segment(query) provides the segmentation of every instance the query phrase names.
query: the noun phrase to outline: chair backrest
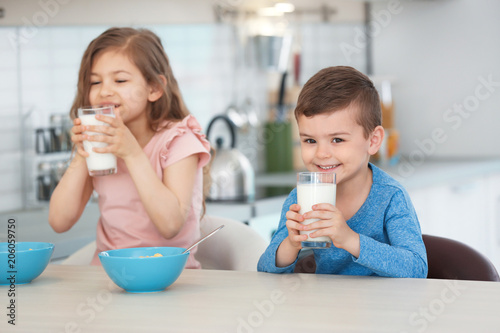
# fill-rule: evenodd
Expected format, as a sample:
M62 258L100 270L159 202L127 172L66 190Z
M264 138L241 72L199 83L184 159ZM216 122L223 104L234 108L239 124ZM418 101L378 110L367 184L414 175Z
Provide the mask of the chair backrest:
M299 256L300 256L298 260L294 269L294 273L315 273L316 269L316 264L315 260L314 255L311 251L307 251L309 252L304 254L300 253Z
M423 235L423 240L427 250L428 268L428 278L441 279L468 280L491 281L500 281L499 274L490 260L476 250L465 244L451 239L428 235Z
M195 257L201 264L203 269L237 270L250 271L256 271L259 258L265 250L268 244L257 232L247 225L242 222L236 220L213 216L205 216L201 222L201 232L202 236L207 234L222 224L225 226L216 234L199 244Z

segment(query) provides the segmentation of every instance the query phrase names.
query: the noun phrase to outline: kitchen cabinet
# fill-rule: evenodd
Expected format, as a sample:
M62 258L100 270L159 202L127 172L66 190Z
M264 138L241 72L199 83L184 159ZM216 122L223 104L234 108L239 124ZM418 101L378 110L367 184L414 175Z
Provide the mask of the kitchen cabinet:
M233 203L211 202L207 203L207 209L206 214L211 215L234 219L246 223L260 234L268 243L278 226L282 205L287 196L276 196L274 197L264 198L248 203Z
M500 268L500 236L498 231L500 224L500 172L499 174L471 177L460 177L450 182L414 189L409 188L409 193L417 213L422 229L422 233L450 238L467 244L488 257L496 266Z
M251 219L249 225L256 231L269 243L272 237L276 231L278 227L280 219L280 213L276 213L274 214L269 214L262 216L258 216Z
M489 227L486 200L486 181L482 178L475 179L458 180L450 184L433 186L423 190L420 195L426 195L426 206L424 215L419 218L424 223L423 232L429 234L451 238L465 243L473 247L484 254L489 253L488 231Z
M282 206L287 196L283 195L259 200L255 203L254 208L254 216L250 219L249 224L256 231L269 243L275 231L277 230L281 214Z
M206 202L206 215L210 215L223 217L240 221L244 222L248 222L253 215L253 209L251 203L226 202Z
M416 189L409 192L411 200L416 211L419 221L421 228L422 233L426 233L431 234L431 229L430 222L427 206L428 208L428 191L426 187L421 189Z

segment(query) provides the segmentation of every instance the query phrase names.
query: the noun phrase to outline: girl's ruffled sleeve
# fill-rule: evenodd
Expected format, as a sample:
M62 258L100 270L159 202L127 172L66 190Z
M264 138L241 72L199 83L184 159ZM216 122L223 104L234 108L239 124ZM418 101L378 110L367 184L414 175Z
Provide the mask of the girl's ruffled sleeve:
M210 161L210 144L203 133L201 127L195 117L189 114L188 116L167 131L171 132L162 149L160 152L160 158L162 169L194 154L198 154L199 156L198 168L202 168Z

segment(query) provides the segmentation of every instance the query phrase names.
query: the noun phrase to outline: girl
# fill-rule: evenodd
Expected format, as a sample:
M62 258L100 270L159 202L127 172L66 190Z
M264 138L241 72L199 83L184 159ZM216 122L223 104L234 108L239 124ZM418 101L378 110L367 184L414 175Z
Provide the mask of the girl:
M99 194L100 217L97 226L96 251L91 264L99 265L98 252L117 248L154 246L171 246L186 247L200 237L199 223L203 202L203 168L210 159L209 144L202 133L198 123L185 106L177 83L159 37L147 29L111 28L92 41L85 52L80 67L77 94L70 112L74 122L72 139L77 152L51 197L49 212L49 223L56 232L66 232L77 222L94 190ZM111 153L116 154L118 171L113 175L98 177L89 177L85 159L88 155L83 148L82 140L96 141L109 143L107 147L93 149L99 153ZM110 105L115 107L115 118L103 116L97 118L111 126L82 126L77 116L78 107L89 105ZM195 251L191 251L186 268L200 268L200 264L194 259ZM94 136L85 135L84 131L99 132Z

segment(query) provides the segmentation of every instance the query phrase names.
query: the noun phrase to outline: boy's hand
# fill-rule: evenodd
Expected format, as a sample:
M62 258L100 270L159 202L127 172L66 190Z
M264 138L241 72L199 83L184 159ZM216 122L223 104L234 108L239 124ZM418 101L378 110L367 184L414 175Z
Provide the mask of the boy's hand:
M287 239L291 246L299 250L302 249L301 242L307 240L307 235L300 235L300 230L306 230L304 225L300 224L305 220L303 216L299 213L300 209L300 205L296 204L292 204L289 209L289 210L286 214L287 219L286 224L288 231L288 235Z
M302 215L303 219L319 219L318 221L305 225L303 230L316 230L308 235L312 238L323 236L327 236L331 239L334 246L338 248L341 248L349 252L355 257L359 257L360 246L359 241L359 235L348 226L342 214L339 209L333 205L324 203L311 206L313 210Z
M276 267L284 267L288 266L293 263L296 259L301 248L301 242L307 239L307 235L300 235L299 231L304 230L304 226L300 223L305 220L299 213L300 207L297 203L290 206L289 210L286 214L287 221L286 222L286 226L288 231L288 235L281 243L277 250L276 255Z

